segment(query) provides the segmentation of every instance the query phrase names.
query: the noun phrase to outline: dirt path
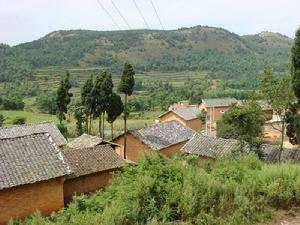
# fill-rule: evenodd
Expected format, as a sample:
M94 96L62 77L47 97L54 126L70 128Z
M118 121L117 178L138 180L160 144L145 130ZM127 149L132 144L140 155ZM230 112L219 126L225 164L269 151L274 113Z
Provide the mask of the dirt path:
M279 211L279 212L275 218L270 221L264 224L269 225L300 225L300 209L298 206L296 209L296 207L286 211Z

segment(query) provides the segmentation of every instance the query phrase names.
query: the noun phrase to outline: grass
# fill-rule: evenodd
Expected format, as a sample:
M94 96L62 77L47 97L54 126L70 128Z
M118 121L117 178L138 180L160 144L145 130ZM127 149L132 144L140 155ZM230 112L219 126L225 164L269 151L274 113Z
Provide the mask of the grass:
M0 114L2 114L5 118L4 126L8 126L12 125L12 120L17 117L23 117L26 119L26 123L36 123L46 121L53 121L58 124L58 118L54 115L45 114L32 111L22 111L4 110L0 110ZM135 113L131 113L128 120L128 129L133 129L143 127L154 123L155 121L162 112L160 111L154 111L156 112ZM75 133L76 123L75 118L67 116L67 122L64 122L68 129L70 137L76 137ZM114 123L114 133L119 134L123 132L123 128L124 124L123 120L120 116ZM93 120L92 125L92 134L98 134L98 120ZM109 123L105 121L105 131L106 129L109 137L110 137L110 131L111 127Z

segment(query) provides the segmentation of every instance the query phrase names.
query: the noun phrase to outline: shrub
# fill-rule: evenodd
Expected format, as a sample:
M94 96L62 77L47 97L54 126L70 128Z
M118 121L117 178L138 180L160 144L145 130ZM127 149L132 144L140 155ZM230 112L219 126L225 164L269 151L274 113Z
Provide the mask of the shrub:
M12 124L17 125L21 125L26 123L26 119L27 118L18 116L12 119Z
M0 127L2 127L4 123L5 119L3 115L1 113L0 116Z

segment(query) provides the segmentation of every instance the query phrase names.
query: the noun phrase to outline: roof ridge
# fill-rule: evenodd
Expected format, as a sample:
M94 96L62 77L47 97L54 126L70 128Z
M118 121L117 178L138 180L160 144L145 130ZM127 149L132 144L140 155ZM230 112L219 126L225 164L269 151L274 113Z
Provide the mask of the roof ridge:
M9 129L19 127L32 126L42 124L51 123L55 124L55 122L53 121L40 121L42 122L32 123L24 124L14 125L7 127L8 126L4 127L0 127L0 129L4 130L5 129Z
M0 136L0 140L15 139L23 138L29 136L33 136L40 135L42 134L47 135L47 134L51 136L49 133L50 132L40 131L42 132L37 132L29 134L20 135L20 136L11 137L7 137L1 138Z

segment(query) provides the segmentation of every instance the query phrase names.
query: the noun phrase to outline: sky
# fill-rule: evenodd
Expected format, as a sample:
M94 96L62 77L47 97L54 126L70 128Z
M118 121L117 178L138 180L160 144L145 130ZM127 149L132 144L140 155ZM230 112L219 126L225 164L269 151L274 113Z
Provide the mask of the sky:
M300 0L0 0L0 43L5 43L10 45L14 45L35 40L55 30L85 29L94 30L111 30L142 29L149 27L151 29L175 29L183 27L190 27L198 25L206 25L224 28L239 35L254 34L264 31L278 32L293 38L295 31L300 24ZM151 1L156 9L162 24L160 24L158 19L152 6ZM107 12L114 18L114 22L106 13ZM146 22L146 24L138 10L140 10ZM121 18L124 17L128 24ZM122 16L118 13L117 9L120 11Z

